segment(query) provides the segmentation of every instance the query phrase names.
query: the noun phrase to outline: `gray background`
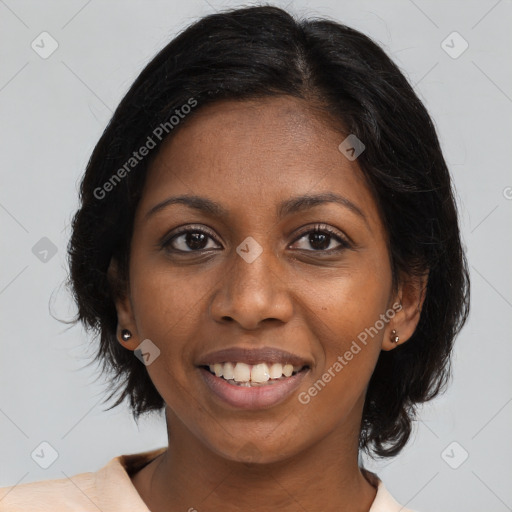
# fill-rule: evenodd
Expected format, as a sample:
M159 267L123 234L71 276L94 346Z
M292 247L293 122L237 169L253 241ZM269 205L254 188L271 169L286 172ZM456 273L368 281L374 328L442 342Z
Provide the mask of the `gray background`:
M69 328L52 317L70 319L75 309L63 285L66 275L66 247L71 216L77 205L77 185L89 156L113 110L147 61L175 34L198 17L240 3L199 0L182 3L175 1L46 1L0 0L0 144L2 261L0 279L1 342L0 377L0 487L97 470L114 456L166 446L167 438L162 417L142 419L138 429L125 406L105 413L100 404L106 389L94 366L85 367L94 348L80 326ZM472 274L472 313L456 344L453 382L447 394L423 408L411 442L393 462L367 464L378 473L398 501L422 512L512 511L512 445L510 438L512 419L512 346L510 339L512 297L509 258L512 242L512 230L505 228L512 211L512 177L509 170L512 117L512 70L510 66L512 1L348 1L274 2L298 15L327 16L367 33L385 48L413 84L434 119L457 190L462 228ZM59 455L48 469L39 468L30 455L45 440ZM59 43L56 51L44 60L30 45L45 30ZM449 56L441 42L456 30L470 46L456 58ZM445 44L453 54L463 49L463 40L453 35ZM51 246L43 237L47 237L58 251L52 257Z

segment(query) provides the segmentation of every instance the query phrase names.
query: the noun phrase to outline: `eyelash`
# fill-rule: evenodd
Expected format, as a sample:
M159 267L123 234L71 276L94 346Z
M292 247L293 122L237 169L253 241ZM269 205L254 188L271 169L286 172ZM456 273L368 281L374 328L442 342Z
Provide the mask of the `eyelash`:
M292 244L303 238L306 235L312 233L327 233L337 241L341 245L335 249L323 250L312 250L298 249L308 252L328 254L332 254L340 252L351 247L351 243L327 225L321 224L316 224L313 229L309 228L299 233ZM199 253L210 250L212 249L204 249L184 251L177 249L170 248L172 242L182 235L190 233L198 233L203 234L212 239L218 244L220 245L212 233L203 228L188 226L169 237L168 235L163 239L160 245L162 249L166 249L170 252L181 254L192 253Z

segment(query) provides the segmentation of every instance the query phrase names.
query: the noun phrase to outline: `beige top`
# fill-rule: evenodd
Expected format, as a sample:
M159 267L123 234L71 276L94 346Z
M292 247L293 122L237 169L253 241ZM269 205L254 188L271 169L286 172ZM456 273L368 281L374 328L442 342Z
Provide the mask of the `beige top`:
M86 472L67 478L41 481L0 488L0 512L98 512L150 512L138 493L131 480L130 476L135 473L167 449L163 447L155 450L134 454L118 456L96 472ZM366 471L366 476L377 489L377 493L369 512L414 512L400 506L389 493L380 479L373 473Z

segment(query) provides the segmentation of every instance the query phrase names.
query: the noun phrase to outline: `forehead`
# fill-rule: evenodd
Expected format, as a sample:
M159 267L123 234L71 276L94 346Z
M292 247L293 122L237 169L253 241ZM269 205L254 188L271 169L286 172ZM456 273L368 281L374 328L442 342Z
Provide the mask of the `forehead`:
M165 199L167 195L182 193L207 196L235 211L243 208L260 206L268 211L288 197L302 194L332 191L348 196L351 201L364 207L369 215L377 215L376 207L363 174L356 161L349 161L337 147L347 136L332 126L321 112L299 99L288 97L272 97L248 101L223 101L201 108L164 142L149 170L142 200L143 208Z

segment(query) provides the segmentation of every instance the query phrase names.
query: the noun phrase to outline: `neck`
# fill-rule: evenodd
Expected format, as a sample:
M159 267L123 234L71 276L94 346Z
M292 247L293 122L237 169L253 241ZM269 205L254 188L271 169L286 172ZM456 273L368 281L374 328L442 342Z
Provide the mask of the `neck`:
M152 512L199 511L204 510L230 512L245 510L260 512L275 508L283 512L308 510L368 512L376 494L376 489L367 481L358 465L357 441L359 432L353 428L351 433L341 427L335 430L314 445L284 460L270 463L251 463L228 460L210 450L203 444L167 408L166 412L169 437L169 449L133 477L133 483Z

